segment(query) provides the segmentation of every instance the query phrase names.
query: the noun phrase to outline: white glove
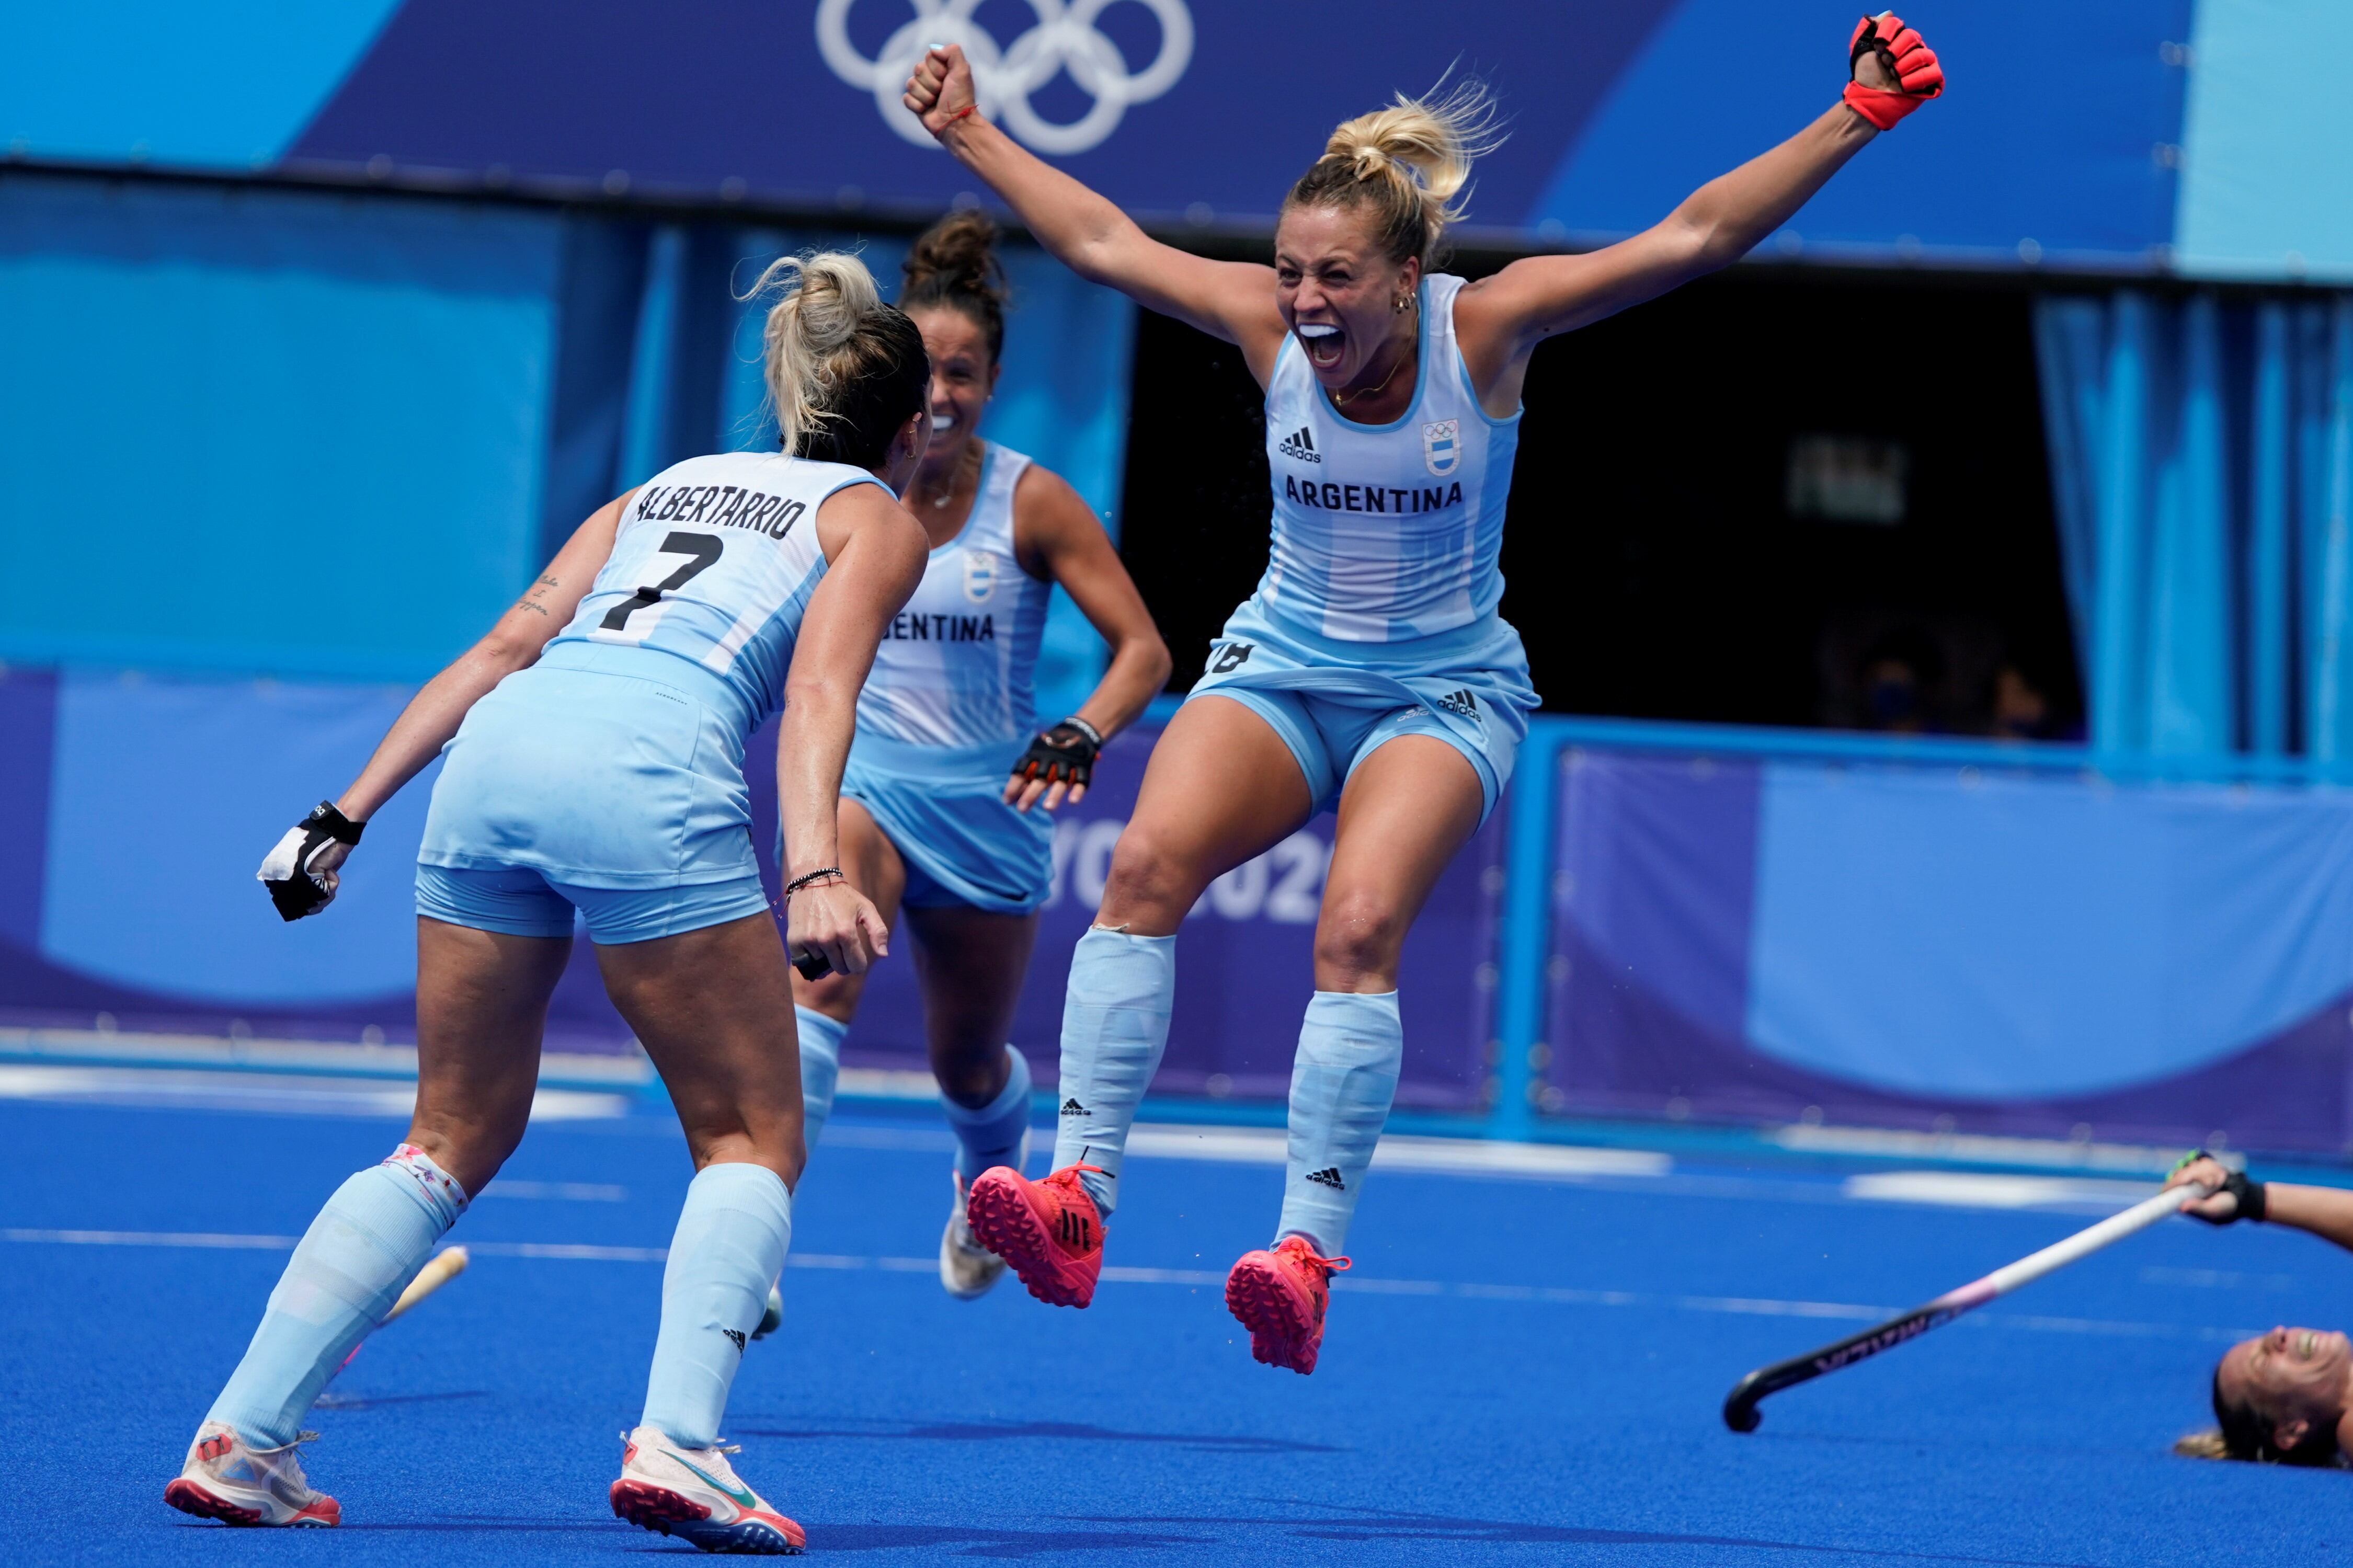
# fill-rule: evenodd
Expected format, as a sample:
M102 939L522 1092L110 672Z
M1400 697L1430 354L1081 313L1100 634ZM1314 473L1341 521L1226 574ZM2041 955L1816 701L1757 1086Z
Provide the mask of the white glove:
M365 824L352 822L330 802L322 802L299 824L288 831L268 855L257 873L283 920L290 922L324 909L334 899L340 884L336 870L360 839Z

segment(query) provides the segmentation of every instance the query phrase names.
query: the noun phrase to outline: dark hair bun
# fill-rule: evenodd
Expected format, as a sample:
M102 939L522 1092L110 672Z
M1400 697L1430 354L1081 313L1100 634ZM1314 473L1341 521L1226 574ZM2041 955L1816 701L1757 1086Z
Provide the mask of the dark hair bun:
M973 292L1002 307L1009 294L1003 268L994 252L998 227L986 213L976 208L952 212L915 239L902 268L909 295L951 289Z
M951 213L916 238L904 262L901 308L906 310L944 307L957 310L983 328L993 361L1001 357L1005 305L1010 293L1008 279L995 250L997 226L984 211L966 209Z

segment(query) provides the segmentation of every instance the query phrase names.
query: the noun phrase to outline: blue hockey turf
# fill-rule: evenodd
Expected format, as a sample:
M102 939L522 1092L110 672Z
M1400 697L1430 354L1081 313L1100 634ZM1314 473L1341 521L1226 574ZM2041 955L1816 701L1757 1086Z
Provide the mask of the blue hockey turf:
M2084 1214L1939 1206L1853 1196L1856 1165L1682 1155L1665 1173L1553 1180L1377 1172L1367 1190L1319 1371L1308 1379L1254 1364L1219 1289L1232 1258L1266 1239L1281 1181L1276 1166L1162 1156L1131 1163L1105 1284L1091 1310L1048 1310L1008 1284L973 1305L943 1295L931 1261L949 1201L945 1137L932 1121L843 1113L801 1190L784 1331L747 1353L727 1423L742 1473L807 1527L811 1552L876 1564L965 1557L1069 1564L1161 1563L1751 1564L2307 1564L2353 1553L2353 1477L2179 1460L2167 1445L2202 1420L2207 1369L2233 1331L2282 1322L2353 1323L2353 1259L2305 1237L2170 1222L1883 1359L1772 1399L1757 1435L1727 1434L1716 1407L1741 1373L1844 1333L2085 1225ZM676 1129L657 1111L543 1124L450 1237L475 1249L469 1272L367 1345L328 1391L308 1468L345 1510L341 1531L233 1531L167 1510L160 1493L258 1316L291 1238L345 1173L386 1153L400 1125L385 1118L14 1102L0 1104L6 1205L0 1303L10 1562L461 1565L689 1559L691 1550L615 1521L604 1502L654 1340L660 1254L690 1173Z

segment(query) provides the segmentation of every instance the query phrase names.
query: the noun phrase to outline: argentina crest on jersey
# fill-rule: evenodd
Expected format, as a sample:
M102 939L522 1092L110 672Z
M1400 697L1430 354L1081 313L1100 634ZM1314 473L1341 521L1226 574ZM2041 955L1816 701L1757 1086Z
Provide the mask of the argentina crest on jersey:
M1460 464L1461 454L1458 419L1446 419L1423 423L1421 430L1425 467L1431 476L1442 478L1451 475Z
M997 564L994 553L980 550L967 550L963 552L962 573L963 593L967 600L976 604L986 602L990 598L997 582Z

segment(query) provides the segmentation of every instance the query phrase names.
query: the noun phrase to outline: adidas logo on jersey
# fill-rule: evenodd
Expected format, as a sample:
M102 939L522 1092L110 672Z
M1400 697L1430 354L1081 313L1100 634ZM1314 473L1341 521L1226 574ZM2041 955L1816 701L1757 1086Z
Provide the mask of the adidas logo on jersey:
M1328 1168L1307 1174L1305 1178L1309 1182L1327 1186L1338 1191L1345 1191L1344 1179L1336 1168Z
M1303 462L1320 464L1324 461L1323 456L1314 448L1311 427L1303 427L1278 443L1278 449L1282 455Z
M1457 715L1477 721L1482 719L1474 695L1466 689L1459 689L1434 700L1433 706Z
M1067 1100L1061 1108L1060 1114L1064 1117L1074 1116L1082 1116L1086 1114L1086 1110L1074 1097Z

